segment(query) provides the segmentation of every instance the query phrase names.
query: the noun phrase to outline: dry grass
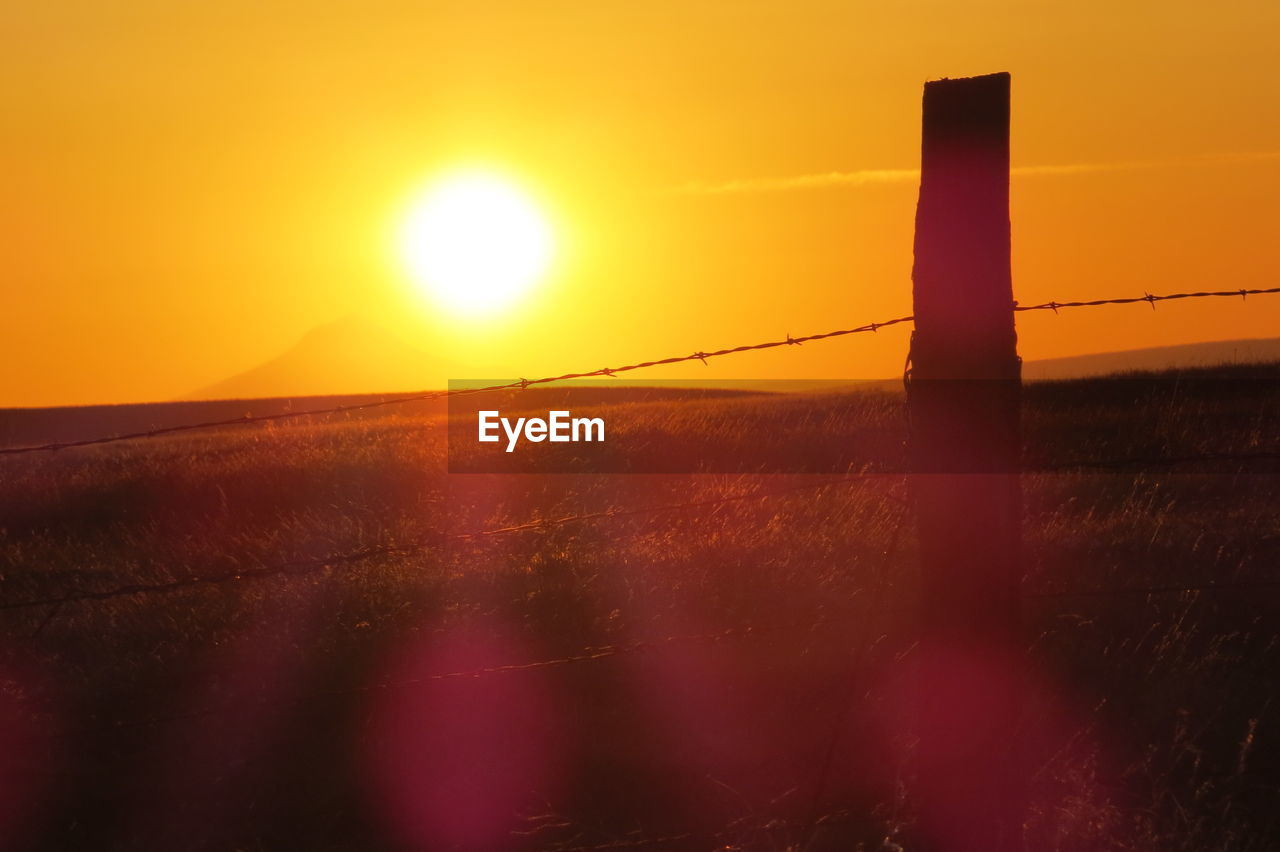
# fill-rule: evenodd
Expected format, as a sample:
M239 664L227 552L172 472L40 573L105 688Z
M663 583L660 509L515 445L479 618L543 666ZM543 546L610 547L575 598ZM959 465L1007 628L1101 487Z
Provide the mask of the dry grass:
M463 541L280 577L78 603L4 612L0 625L1 733L0 819L14 848L435 848L459 840L431 821L406 818L404 787L448 801L470 782L501 812L463 818L498 827L485 846L553 847L672 835L668 848L874 848L910 834L910 741L898 719L894 661L908 648L914 547L903 477L888 473L762 499ZM0 488L0 603L216 574L579 512L693 501L806 482L802 475L445 475L443 424L428 416L388 417L234 430L5 460ZM1275 734L1277 592L1247 591L1028 598L1025 616L1029 649L1027 758L1034 767L1028 833L1030 849L1266 850L1280 844L1280 743ZM1277 467L1257 461L1100 472L1034 472L1026 477L1029 594L1273 577L1280 553ZM1100 380L1033 385L1027 392L1027 458L1040 467L1084 459L1275 449L1278 367L1202 371L1154 382ZM905 416L897 393L632 402L655 455L700 434L739 454L743 423L770 439L754 451L784 459L797 443L849 453L847 463L897 470ZM592 660L440 681L438 673L575 657L599 648L625 650ZM436 732L421 743L405 719ZM811 832L802 827L823 813L836 816Z

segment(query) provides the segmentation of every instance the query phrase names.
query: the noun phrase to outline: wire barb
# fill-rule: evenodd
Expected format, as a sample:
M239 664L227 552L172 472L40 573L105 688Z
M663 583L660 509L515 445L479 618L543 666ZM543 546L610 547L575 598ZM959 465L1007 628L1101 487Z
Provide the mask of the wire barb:
M914 322L914 316L908 315L880 322L797 337L788 334L785 340L740 345L709 352L699 350L690 355L643 361L621 366L533 379L522 378L513 382L476 388L462 388L420 393L346 405L260 415L246 414L240 417L177 425L148 430L85 439L15 447L0 447L0 455L15 455L105 444L129 440L150 438L190 431L368 410L382 407L440 399L455 396L531 387L565 380L615 375L620 373L695 360L707 364L708 359L748 351L768 349L867 332L877 332L879 328ZM1176 299L1271 294L1280 293L1280 287L1273 288L1191 292L1086 301L1064 302L1053 301L1025 307L1014 301L1011 310L1018 312L1069 308L1147 302L1154 308L1156 302Z
M358 563L382 556L410 556L428 551L446 541L478 540L517 533L549 530L570 524L626 517L638 517L709 508L864 481L864 476L853 474L776 488L690 501L625 508L614 506L604 510L552 518L537 518L508 526L456 533L438 533L409 543L368 546L357 550L219 574L195 575L153 584L134 583L96 591L73 592L64 595L0 603L0 612L48 606L55 607L45 621L51 621L66 603L94 602L138 595L169 592L201 586L211 586L317 572Z

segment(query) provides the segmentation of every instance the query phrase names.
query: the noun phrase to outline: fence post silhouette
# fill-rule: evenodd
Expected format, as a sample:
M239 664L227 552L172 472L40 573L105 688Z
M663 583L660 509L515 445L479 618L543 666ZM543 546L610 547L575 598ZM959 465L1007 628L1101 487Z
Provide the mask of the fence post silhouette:
M1020 363L1016 350L1010 258L1009 181L1009 74L931 81L924 86L921 177L914 246L913 290L915 323L907 384L911 423L912 496L916 507L921 577L920 624L915 668L919 829L923 849L1005 851L1022 849L1023 793L1013 736L1018 720L1018 600L1021 500L1018 478L1019 450Z

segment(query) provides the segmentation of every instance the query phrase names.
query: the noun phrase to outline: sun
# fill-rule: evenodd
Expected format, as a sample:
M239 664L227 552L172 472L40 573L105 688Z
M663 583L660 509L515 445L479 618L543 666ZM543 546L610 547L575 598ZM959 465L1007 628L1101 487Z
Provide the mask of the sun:
M552 230L543 212L512 182L495 174L478 171L454 173L428 186L407 211L399 232L399 252L410 276L433 303L455 314L475 317L496 313L513 306L545 276L555 251Z

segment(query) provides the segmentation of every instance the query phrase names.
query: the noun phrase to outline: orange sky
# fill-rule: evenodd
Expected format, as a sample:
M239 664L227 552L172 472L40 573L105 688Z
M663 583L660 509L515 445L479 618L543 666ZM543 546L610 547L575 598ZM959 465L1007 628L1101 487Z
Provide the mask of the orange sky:
M1280 68L1274 53L1280 6L1272 0L1249 2L743 2L334 2L108 3L44 0L7 11L0 140L7 181L0 205L7 287L0 323L0 406L176 398L282 353L311 328L356 312L452 362L454 378L555 373L858 324L910 312L911 228L918 166L920 86L926 78L1012 71L1014 288L1023 302L1197 289L1276 286L1280 257ZM515 175L550 212L563 242L555 275L517 312L490 323L431 314L388 247L395 213L424 178L477 161ZM1024 358L1280 333L1280 296L1223 300L1019 317ZM884 376L901 370L907 334L899 329L667 373L724 378Z

